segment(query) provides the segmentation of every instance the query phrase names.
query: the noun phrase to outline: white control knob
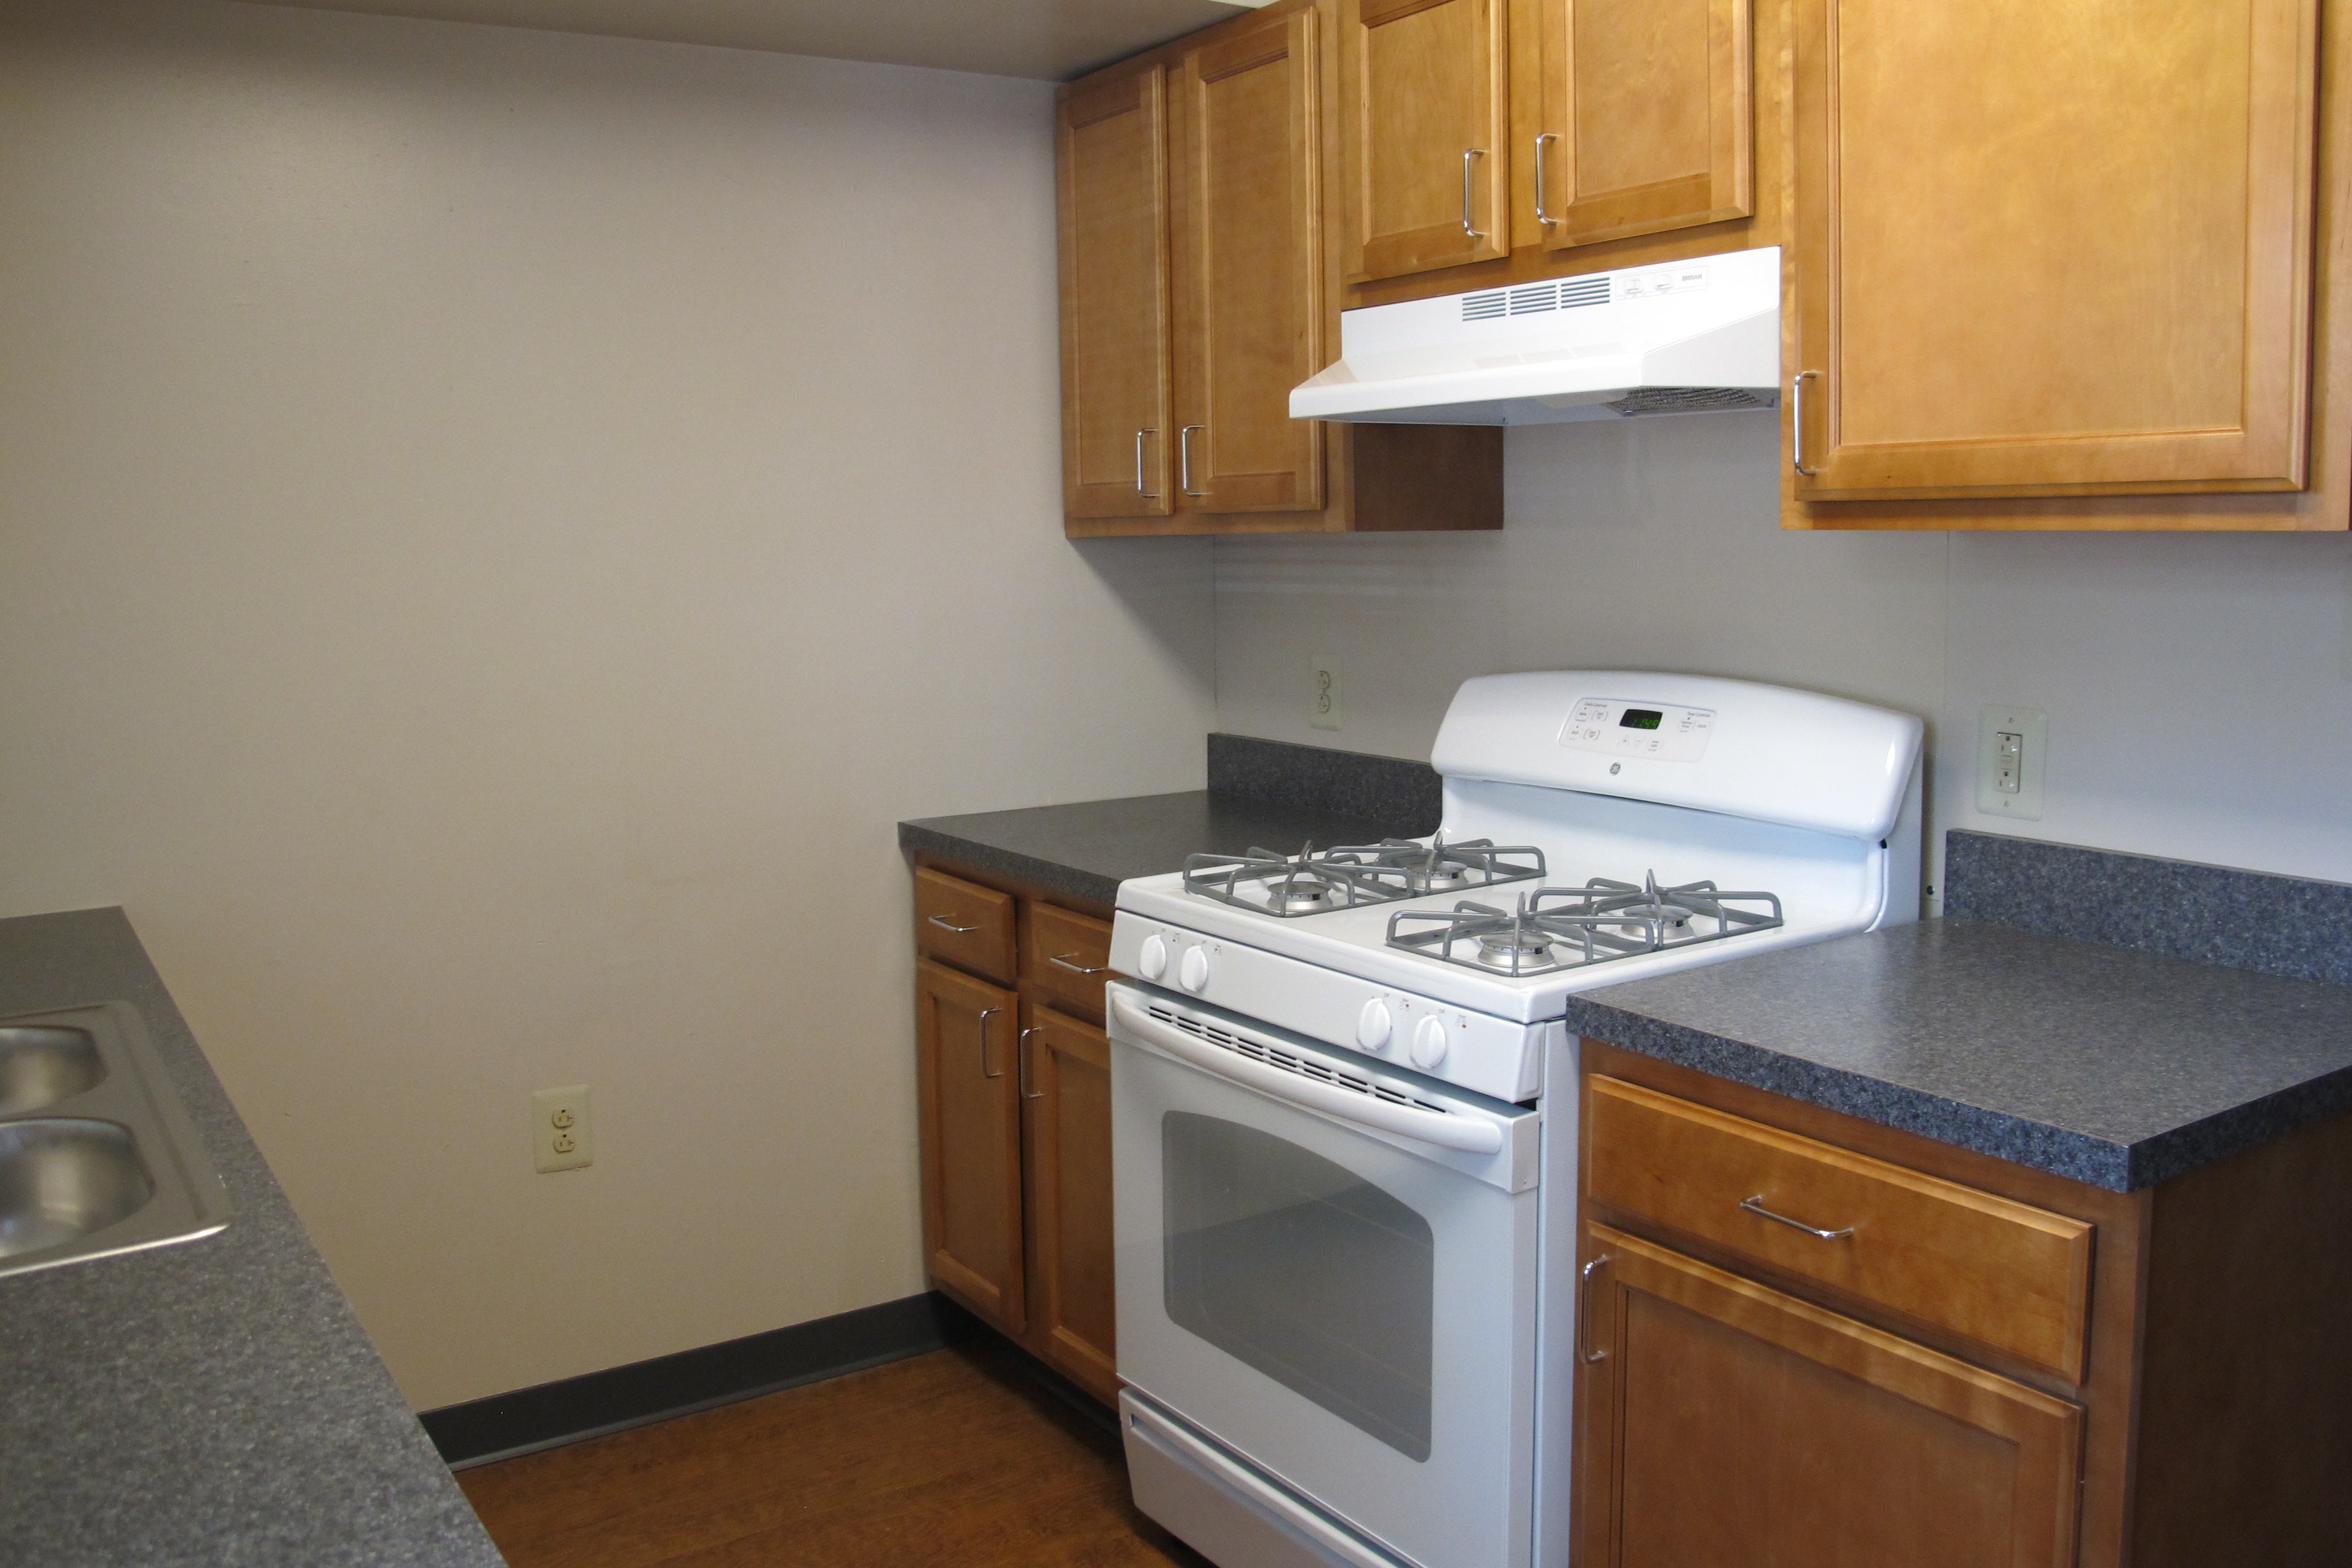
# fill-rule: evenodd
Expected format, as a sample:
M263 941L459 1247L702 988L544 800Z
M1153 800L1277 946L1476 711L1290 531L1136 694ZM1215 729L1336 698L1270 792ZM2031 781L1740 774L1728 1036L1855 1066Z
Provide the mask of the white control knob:
M1194 945L1184 952L1180 963L1178 978L1180 984L1185 990L1197 994L1204 990L1210 979L1210 960L1207 949Z
M1365 1003L1360 1012L1357 1030L1357 1038L1360 1047L1367 1050L1379 1050L1390 1041L1393 1032L1393 1022L1391 1011L1385 1002L1376 998Z
M1161 979L1167 972L1169 952L1167 942L1160 935L1154 934L1146 937L1140 945L1138 957L1139 974L1148 981L1156 982Z
M1433 1069L1444 1061L1448 1053L1450 1043L1446 1027L1442 1018L1432 1016L1423 1018L1415 1030L1411 1046L1411 1060L1415 1067L1424 1070Z

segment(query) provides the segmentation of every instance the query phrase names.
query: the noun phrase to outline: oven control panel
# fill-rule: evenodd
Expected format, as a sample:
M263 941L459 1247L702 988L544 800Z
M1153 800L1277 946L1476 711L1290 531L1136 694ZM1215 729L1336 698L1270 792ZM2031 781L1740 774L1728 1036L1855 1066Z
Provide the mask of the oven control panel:
M1580 699L1562 728L1558 741L1564 747L1617 757L1637 757L1676 762L1697 762L1704 753L1717 718L1713 710L1612 698Z
M1499 1100L1525 1102L1541 1093L1544 1047L1561 1023L1522 1024L1482 1014L1122 910L1115 918L1109 965L1118 972L1318 1040L1419 1071Z

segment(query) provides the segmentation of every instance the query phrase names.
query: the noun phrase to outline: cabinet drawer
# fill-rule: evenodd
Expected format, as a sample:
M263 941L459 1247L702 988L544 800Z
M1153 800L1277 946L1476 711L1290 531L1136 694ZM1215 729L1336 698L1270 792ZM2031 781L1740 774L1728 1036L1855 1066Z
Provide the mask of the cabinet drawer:
M1104 985L1109 974L1108 961L1111 926L1094 918L1041 903L1032 903L1024 973L1040 988L1099 1016L1104 1009Z
M1015 955L1013 899L1009 895L924 868L915 874L915 910L917 942L919 952L1008 984L1015 980Z
M1587 1190L1589 1201L1707 1241L2079 1381L2083 1371L2093 1226L1612 1079L1595 1076L1587 1081Z

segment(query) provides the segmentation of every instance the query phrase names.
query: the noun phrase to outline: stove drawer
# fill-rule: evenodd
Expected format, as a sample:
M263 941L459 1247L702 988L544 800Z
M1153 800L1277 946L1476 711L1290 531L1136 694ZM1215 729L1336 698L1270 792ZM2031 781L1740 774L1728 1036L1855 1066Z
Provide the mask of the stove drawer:
M1104 1013L1104 986L1111 973L1108 955L1113 928L1099 920L1039 902L1031 903L1024 972L1038 987L1097 1016Z
M1942 1329L2078 1383L2083 1375L2093 1226L1611 1079L1588 1079L1587 1200L1714 1244L1932 1328Z
M919 952L1008 985L1015 982L1014 904L1012 896L925 868L915 871L915 925Z

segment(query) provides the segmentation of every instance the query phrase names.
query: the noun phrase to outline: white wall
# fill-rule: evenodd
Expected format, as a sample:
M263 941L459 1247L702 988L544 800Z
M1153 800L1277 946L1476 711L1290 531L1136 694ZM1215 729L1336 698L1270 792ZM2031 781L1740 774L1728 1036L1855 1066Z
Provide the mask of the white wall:
M1959 826L2352 881L2352 815L2342 804L2352 762L2352 540L2343 536L1783 533L1777 525L1775 416L1758 413L1517 429L1507 437L1507 527L1501 534L1217 542L1219 727L1300 742L1425 757L1453 689L1468 676L1528 668L1632 667L1722 673L1816 688L1917 712L1931 725L1931 836ZM1974 810L1973 754L1979 706L1991 701L2045 709L2051 717L2045 815L2038 824L1993 819ZM1335 734L1308 727L1308 662L1318 653L1340 658L1345 729Z
M1058 522L1050 88L1035 82L194 0L58 2L0 12L0 914L121 902L408 1396L423 1408L805 1320L920 1289L902 816L1199 786L1212 708L1208 547L1186 541L1066 544ZM554 1177L530 1171L528 1091L579 1080L595 1094L596 1165Z

